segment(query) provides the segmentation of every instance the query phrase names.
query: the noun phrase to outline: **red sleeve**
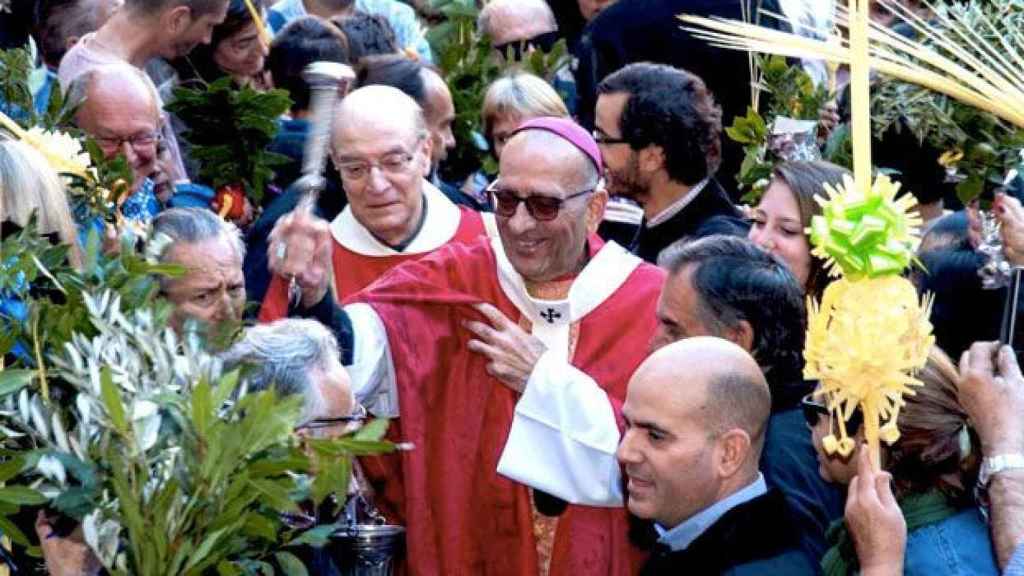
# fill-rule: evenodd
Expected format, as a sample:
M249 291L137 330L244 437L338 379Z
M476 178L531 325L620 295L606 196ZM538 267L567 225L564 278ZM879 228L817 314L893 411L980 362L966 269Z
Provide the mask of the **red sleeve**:
M259 322L264 323L272 322L279 319L287 317L288 313L288 291L286 283L282 277L275 275L272 278L264 299L262 303L258 317Z

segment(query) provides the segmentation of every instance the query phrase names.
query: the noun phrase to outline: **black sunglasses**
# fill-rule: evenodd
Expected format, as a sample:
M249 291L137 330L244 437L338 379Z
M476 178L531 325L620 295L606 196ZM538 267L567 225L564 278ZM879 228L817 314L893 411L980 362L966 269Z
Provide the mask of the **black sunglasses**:
M818 424L820 417L824 416L828 417L830 414L828 407L814 399L812 394L808 394L802 398L801 403L803 414L808 425L813 428ZM859 408L855 410L846 424L846 431L848 435L854 435L859 429L862 423L863 417Z
M514 216L520 203L524 203L531 217L539 221L549 221L555 219L558 215L566 201L594 192L595 188L584 190L570 195L562 199L538 195L530 195L525 198L519 197L515 192L497 188L493 186L488 190L495 197L495 213L499 216L507 218Z
M528 39L513 41L493 46L503 56L512 61L519 61L523 59L523 55L530 48L534 48L546 53L551 51L560 38L559 32L555 31L540 34Z

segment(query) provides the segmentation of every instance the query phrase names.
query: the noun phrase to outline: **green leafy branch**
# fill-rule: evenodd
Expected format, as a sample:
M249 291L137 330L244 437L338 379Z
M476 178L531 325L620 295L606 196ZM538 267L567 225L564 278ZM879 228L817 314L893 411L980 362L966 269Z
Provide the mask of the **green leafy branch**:
M230 77L224 77L214 82L193 88L181 87L175 89L173 99L165 108L180 118L187 128L182 136L193 146L191 154L201 167L199 178L216 189L226 185L242 184L248 197L258 203L262 200L266 187L274 175L273 168L287 162L287 157L266 150L278 132L278 118L291 108L292 101L284 90L258 91L248 86L240 87L233 85Z
M817 87L800 64L790 64L783 56L755 56L759 90L768 96L766 117L753 107L748 107L746 115L734 117L733 124L725 128L726 135L732 140L742 145L744 150L744 158L736 178L740 189L746 191L741 201L751 204L756 203L767 187L774 167L778 160L769 149L770 128L773 118L784 117L800 120L818 120L821 110L830 98L825 87ZM848 142L848 131L835 130L824 144L823 158L849 166L853 158L843 158L848 148L844 143L844 137Z

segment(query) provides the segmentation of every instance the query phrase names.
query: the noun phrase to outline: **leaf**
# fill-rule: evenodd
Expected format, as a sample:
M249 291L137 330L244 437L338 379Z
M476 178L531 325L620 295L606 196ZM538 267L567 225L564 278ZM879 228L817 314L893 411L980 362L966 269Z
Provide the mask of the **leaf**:
M195 428L196 434L201 438L206 438L212 421L215 416L213 411L212 392L208 383L204 380L193 387L191 413L192 411L192 422Z
M377 441L382 439L386 434L389 424L389 419L379 418L371 421L358 430L354 436L354 439L364 441Z
M6 482L21 472L26 466L25 458L19 455L0 463L0 483Z
M277 527L273 521L258 513L251 513L246 518L244 525L244 529L247 534L272 542L277 541Z
M302 562L294 555L288 552L281 551L273 554L278 564L287 576L308 576L308 572Z
M228 561L222 561L217 564L217 571L219 576L238 576L244 573L242 569Z
M975 174L971 174L968 178L957 184L956 189L957 196L965 206L977 198L982 194L984 187L984 180L981 175Z
M317 461L319 471L314 479L311 489L311 498L315 504L320 505L330 494L343 495L347 493L348 483L351 476L351 456L347 455L340 456L321 456Z
M8 518L4 516L0 516L0 532L11 538L13 542L21 546L26 547L31 546L30 542L23 532Z
M5 486L0 488L0 501L21 505L40 505L47 502L47 498L39 492L33 489L23 486Z
M128 424L124 406L116 386L113 381L110 367L106 366L101 371L101 396L108 415L116 431L123 435L127 434L128 430Z
M239 381L239 370L234 370L226 374L222 375L220 381L215 389L212 401L212 405L219 408L231 397L238 385Z
M69 517L80 521L95 509L97 504L96 499L99 494L82 487L70 487L63 490L52 503L52 507Z
M297 505L289 497L288 490L280 483L269 480L251 480L250 485L262 494L267 504L279 512L291 512L297 510Z
M203 541L195 551L190 554L188 563L186 565L186 571L207 561L207 556L225 533L225 529L220 529L206 535Z
M37 372L36 370L22 369L7 369L0 371L0 398L17 392L30 383Z
M330 536L343 526L339 524L329 524L315 527L305 531L296 538L287 543L288 546L292 546L307 545L316 548L322 548L329 542Z

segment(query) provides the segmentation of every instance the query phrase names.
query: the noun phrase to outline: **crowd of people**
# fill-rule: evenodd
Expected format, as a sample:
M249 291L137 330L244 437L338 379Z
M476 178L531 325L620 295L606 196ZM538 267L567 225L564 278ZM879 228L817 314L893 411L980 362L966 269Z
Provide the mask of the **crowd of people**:
M109 157L125 157L134 177L121 214L147 228L153 256L186 272L159 280L174 330L242 321L250 327L221 357L227 366L253 365L248 385L302 396L306 433L342 434L354 413L393 419L387 437L415 447L400 454L363 458L359 466L379 512L408 531L401 570L410 574L1024 574L1024 381L1014 349L997 343L1005 291L982 289L977 205L962 206L928 188L932 181L907 179L902 192L920 198L925 226L912 281L931 298L935 344L898 421L899 439L882 449L881 469L869 460L858 412L842 425L859 446L846 457L824 450L824 439L840 423L803 373L809 299L819 299L832 280L808 233L825 185L838 185L850 171L824 161L780 161L756 204L741 205L735 178L744 152L722 130L749 106L750 69L746 55L711 46L677 26L676 13L742 18L746 2L678 0L492 0L482 4L477 31L490 38L498 62L566 40L573 63L546 79L513 67L485 89L480 110L461 110L426 38L424 6L390 0L38 0L30 33L39 63L38 102L60 87L74 111L74 122ZM166 110L176 88L224 77L238 87L285 89L292 101L270 149L286 156L263 203L252 201L243 217L227 221L211 209L180 121ZM76 214L56 170L24 142L0 139L0 219L5 240L36 218L39 232L68 247L72 265L81 266L87 231L98 228L115 245L118 231ZM499 167L455 182L444 179L457 114L479 115L480 135ZM314 98L302 72L323 60L352 67L326 126L314 126ZM1024 267L1024 207L1012 194L998 194L992 204L1007 261ZM51 574L89 574L88 554L68 554L43 518L36 527ZM818 1L766 0L758 5L814 32L829 29ZM318 128L330 134L323 190L311 196L302 163ZM835 128L836 107L823 108L821 132Z

